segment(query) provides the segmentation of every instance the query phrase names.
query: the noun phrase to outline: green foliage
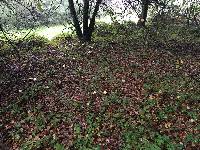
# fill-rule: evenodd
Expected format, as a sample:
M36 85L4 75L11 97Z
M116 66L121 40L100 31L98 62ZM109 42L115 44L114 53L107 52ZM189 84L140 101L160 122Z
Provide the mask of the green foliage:
M98 42L102 41L110 42L114 42L122 40L123 37L124 39L123 35L127 35L126 36L127 41L130 35L134 35L135 31L139 30L138 29L135 23L130 21L128 22L121 23L115 22L111 24L107 24L102 22L98 22L96 25L96 29L93 35L94 39L94 41L98 41Z
M21 39L19 39L20 43L20 48L24 50L24 49L34 51L32 52L36 51L35 52L43 50L41 49L45 49L45 48L48 44L49 43L48 39L45 38L41 36L36 35L32 34L34 35L28 35L30 36L26 38L21 41Z
M38 83L34 84L26 88L23 92L23 93L20 98L22 101L28 101L36 99L39 94L48 93L49 93L49 88L45 88L47 87L41 83ZM32 79L37 79L35 78L34 78Z
M125 125L125 131L123 135L123 139L124 143L122 147L124 148L121 148L125 150L130 149L134 149L151 150L158 150L165 149L169 150L182 149L177 145L173 144L171 140L168 136L162 135L156 132L146 130L145 128L141 126L137 127L132 127L129 125ZM150 140L149 138L146 134L150 134Z
M35 124L38 130L42 130L45 126L45 120L44 115L40 114L35 118Z
M12 54L12 48L13 50L12 46L13 45L11 45L7 42L3 40L0 40L0 48L1 46L0 53L1 58L0 61L1 61L7 56L11 54Z
M60 34L53 38L50 43L54 46L59 47L61 50L67 48L71 42L70 42L73 38L74 40L74 35L67 33L64 33Z
M99 128L99 123L94 121L94 119L95 119L93 114L91 114L87 116L87 120L86 118L88 124L88 128L86 130L84 134L83 133L83 132L80 125L79 124L75 124L74 130L76 138L76 140L74 142L73 147L76 149L98 149L99 146L98 145L94 145L93 143L94 137L96 134L101 134L99 133L95 133L98 132Z
M64 145L57 143L56 143L55 147L54 145L55 150L65 150Z
M30 140L26 141L21 145L20 149L22 150L26 150L39 149L43 148L45 146L52 145L52 147L56 150L64 150L64 148L62 144L60 144L53 139L52 136L46 136L42 138L37 137L33 137L36 139L32 141Z
M200 97L199 92L200 88L198 82L191 77L191 73L198 71L199 65L199 60L190 55L182 56L176 56L165 51L165 47L157 47L158 43L169 44L168 48L173 47L175 51L180 48L176 45L186 41L191 37L195 36L195 32L191 30L183 31L184 27L174 27L158 28L154 33L153 26L149 26L145 29L140 29L136 27L134 23L128 22L124 24L115 23L110 25L101 23L97 24L97 29L94 35L94 43L81 44L75 38L67 35L59 36L50 42L38 37L30 37L21 42L24 44L21 53L22 59L17 59L8 53L9 61L3 57L3 70L1 76L1 98L3 99L0 111L0 116L7 116L1 119L0 126L8 133L9 138L5 136L6 140L10 141L22 149L44 149L46 148L60 150L67 149L83 149L87 150L100 149L119 149L130 150L128 149L160 150L164 149L171 150L182 149L185 147L194 148L199 142L199 137L196 133L199 129L198 121L199 107L198 102ZM10 47L3 42L3 49L7 50ZM183 32L188 39L181 38ZM195 42L199 39L195 37ZM143 40L148 39L147 43ZM165 38L164 36L169 31Z

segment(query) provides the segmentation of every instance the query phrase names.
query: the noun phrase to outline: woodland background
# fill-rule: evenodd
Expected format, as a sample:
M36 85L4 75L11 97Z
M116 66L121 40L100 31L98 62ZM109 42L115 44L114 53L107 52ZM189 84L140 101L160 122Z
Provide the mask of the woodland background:
M170 150L198 150L200 146L200 125L199 119L200 109L199 105L200 93L200 0L184 0L180 1L168 0L85 0L0 0L0 149L14 149L31 150L41 149L49 150L53 149L58 150L73 149L82 150L119 150L161 150L165 149Z

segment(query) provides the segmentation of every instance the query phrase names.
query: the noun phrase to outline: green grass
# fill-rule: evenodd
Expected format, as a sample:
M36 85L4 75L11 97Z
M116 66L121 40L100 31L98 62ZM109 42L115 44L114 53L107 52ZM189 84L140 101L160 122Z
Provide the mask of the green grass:
M69 24L66 28L64 25L53 25L55 26L46 27L48 26L43 26L36 28L32 30L30 28L30 30L26 29L18 31L9 31L7 34L7 36L11 39L18 39L23 38L30 32L30 34L27 36L32 36L34 33L34 35L43 37L49 39L47 40L51 40L57 36L61 34L63 34L68 33L68 34L72 33L72 31L69 26ZM3 36L1 33L0 36ZM31 30L31 32L30 31Z

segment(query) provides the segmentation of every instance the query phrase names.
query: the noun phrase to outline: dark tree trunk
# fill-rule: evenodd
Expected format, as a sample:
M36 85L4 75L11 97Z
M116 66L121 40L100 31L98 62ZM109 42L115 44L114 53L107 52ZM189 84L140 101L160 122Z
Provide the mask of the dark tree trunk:
M145 25L147 18L149 4L149 0L142 0L142 10L140 18L137 24L137 25L141 27L145 27Z
M195 25L198 26L199 26L199 23L197 17L198 14L195 14L193 18L194 22Z
M187 25L188 26L190 26L190 24L191 14L190 16L191 13L188 7L186 10Z
M74 4L73 0L68 0L69 4L69 7L73 21L73 22L76 32L77 35L80 41L81 40L83 39L83 36L79 22L76 12L74 5Z
M84 42L89 42L91 41L92 33L94 30L95 22L95 18L98 12L100 4L101 4L102 0L97 0L96 4L95 5L94 11L90 20L90 25L89 22L90 14L89 9L90 11L89 4L89 0L83 0L83 30L82 32L81 27L78 19L77 14L75 9L73 0L68 0L69 4L69 8L72 16L73 22L76 32L77 35L79 39L80 40Z
M95 17L97 16L99 9L99 7L102 2L102 0L97 0L94 10L93 15L92 13L92 18L90 20L89 31L90 39L91 39L93 31L94 31L95 21Z
M86 41L90 41L91 37L90 39L89 30L88 24L89 16L89 0L83 0L84 5L83 8L83 40Z

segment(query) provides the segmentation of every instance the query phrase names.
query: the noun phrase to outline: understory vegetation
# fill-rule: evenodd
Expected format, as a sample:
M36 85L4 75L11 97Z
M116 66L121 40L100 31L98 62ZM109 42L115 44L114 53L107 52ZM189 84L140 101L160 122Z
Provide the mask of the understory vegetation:
M93 35L93 41L88 43L81 43L72 35L61 35L50 41L38 36L31 36L13 46L3 40L0 40L0 133L0 148L5 148L27 150L44 149L49 150L53 149L58 150L73 149L82 150L99 150L103 149L118 150L129 150L133 149L140 150L183 150L181 149L192 150L199 149L200 145L200 126L199 121L200 107L199 103L200 97L200 45L199 28L190 29L185 27L179 26L166 25L161 27L150 25L145 28L138 28L134 23L128 22L124 24L115 23L110 25L103 23L97 23L95 31Z

